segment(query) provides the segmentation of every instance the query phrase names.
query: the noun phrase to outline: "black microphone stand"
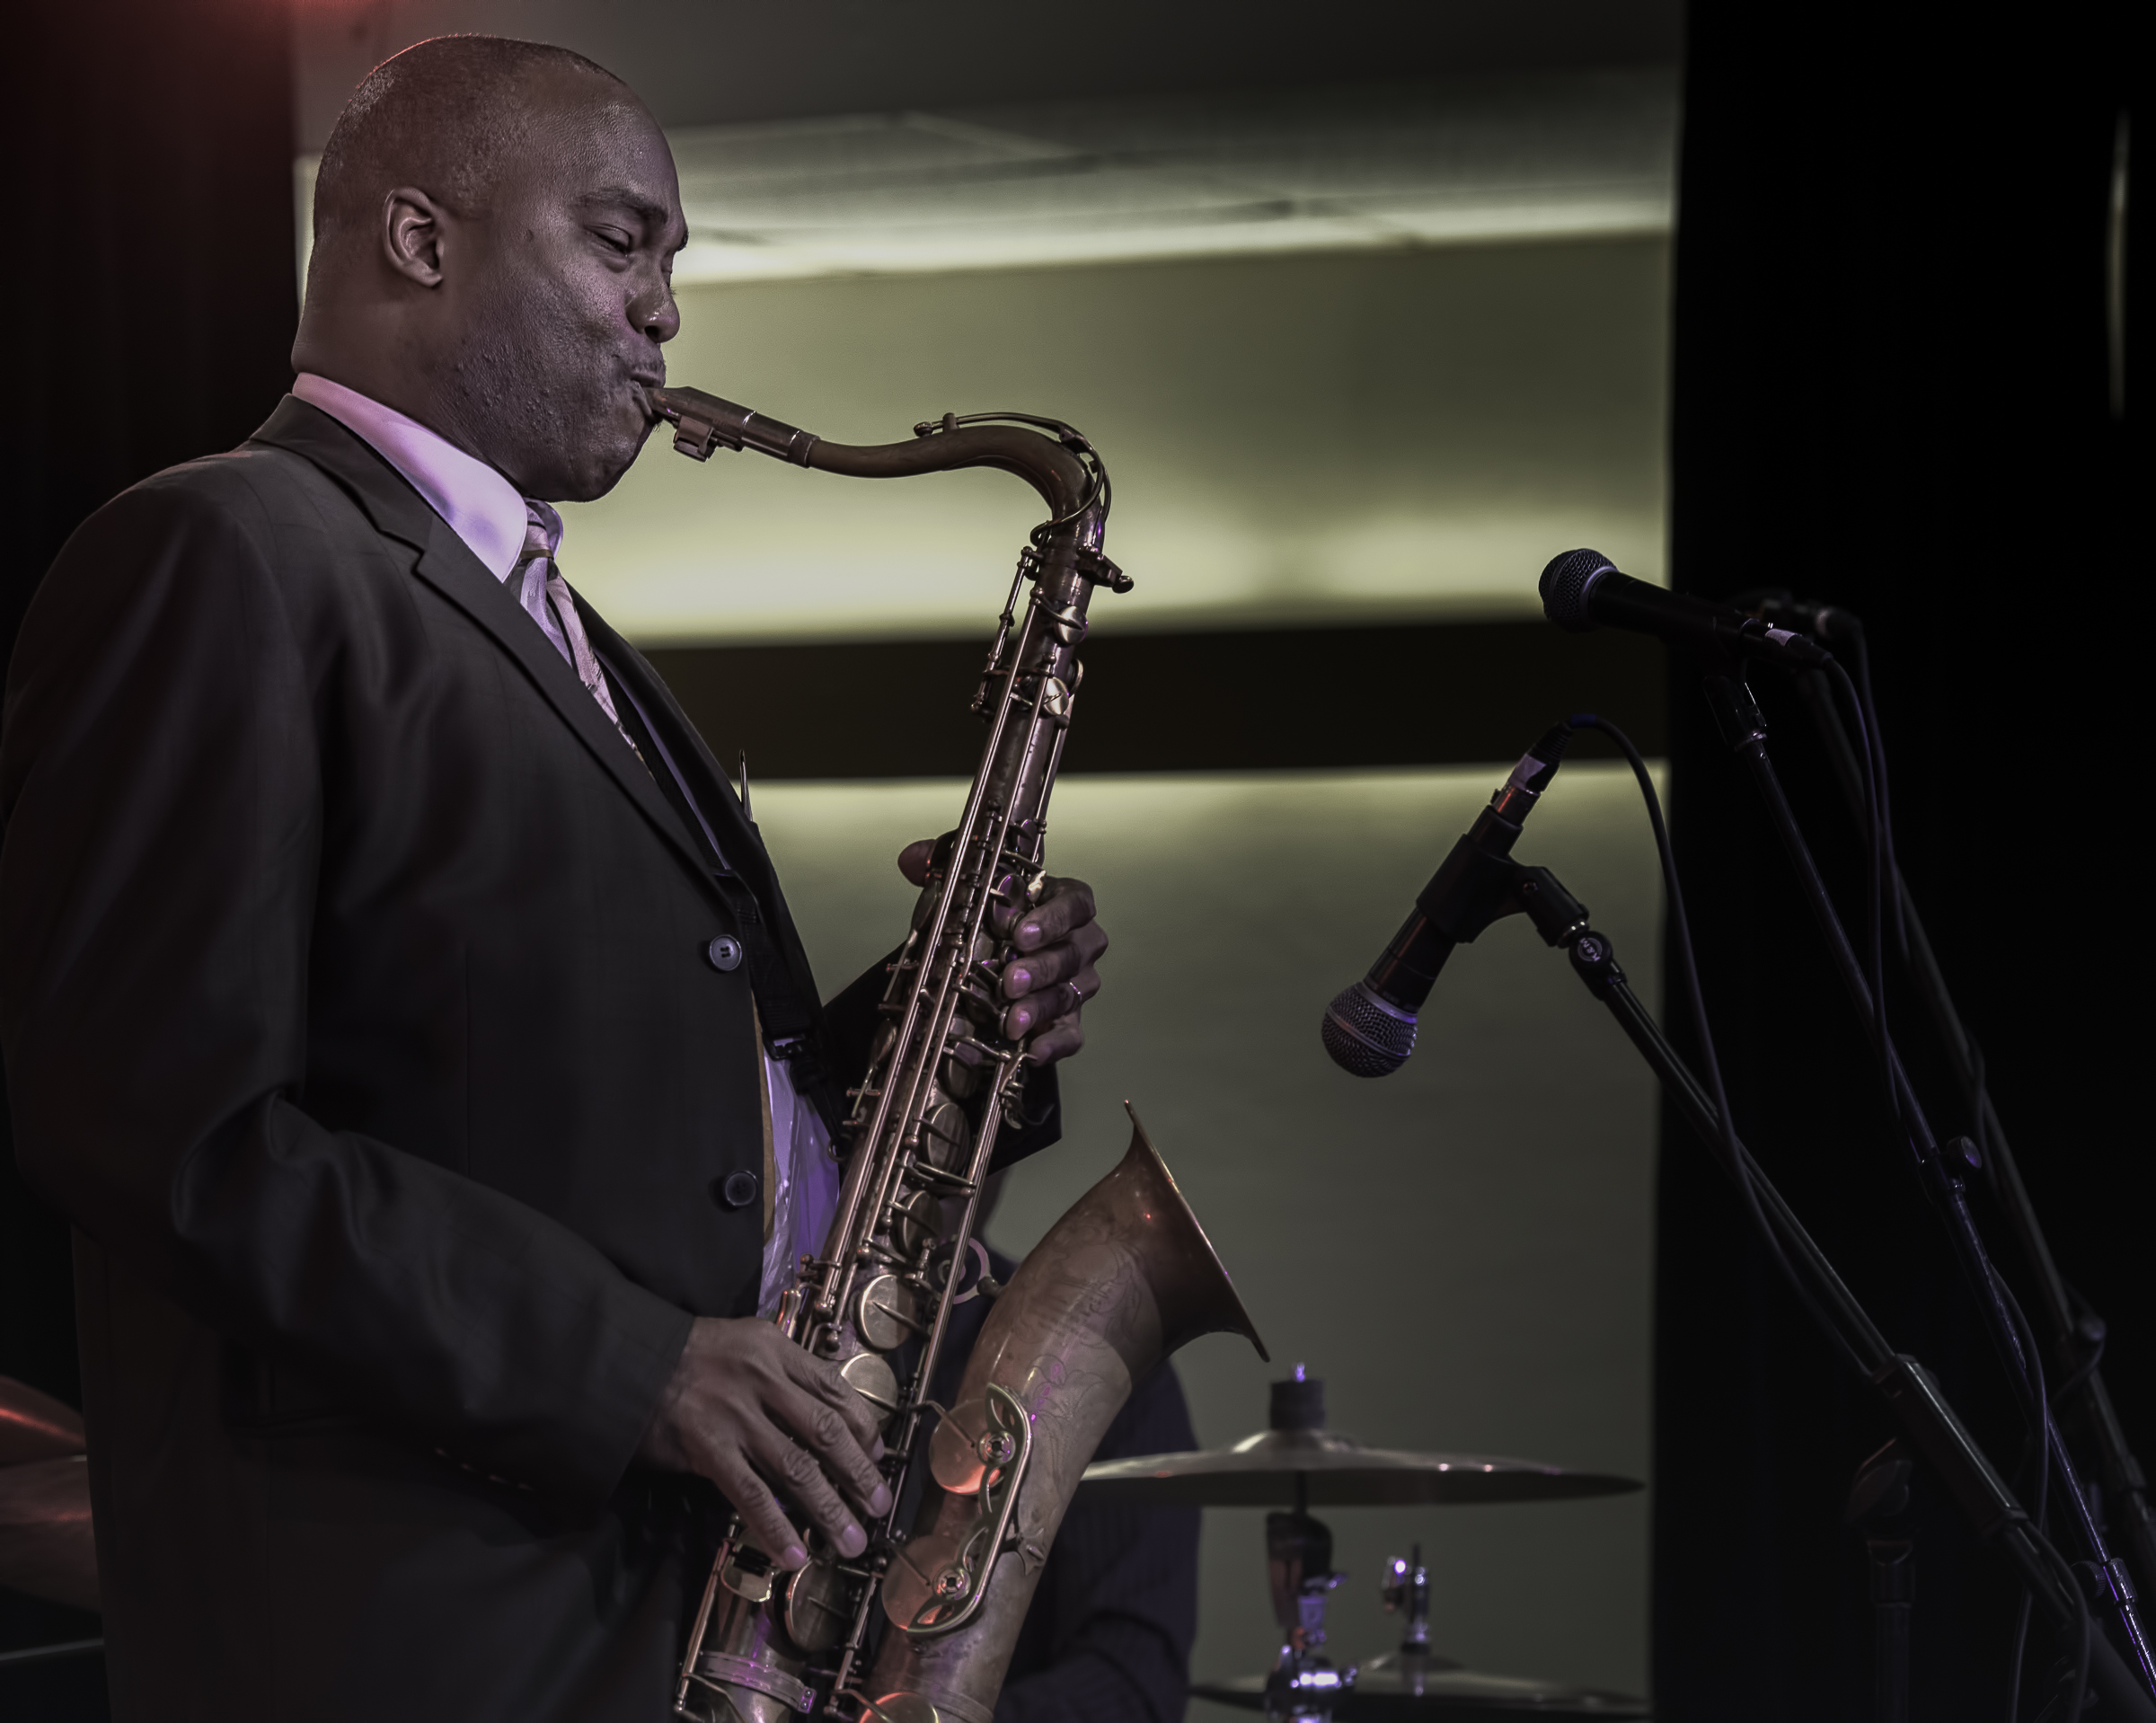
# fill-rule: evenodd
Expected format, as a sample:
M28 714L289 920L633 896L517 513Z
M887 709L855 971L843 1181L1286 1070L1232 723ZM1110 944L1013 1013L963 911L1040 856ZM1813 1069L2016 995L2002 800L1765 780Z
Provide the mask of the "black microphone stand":
M1978 1114L1978 1135L1988 1184L2015 1237L2051 1330L2054 1356L2065 1384L2058 1397L2079 1401L2095 1447L2105 1498L2122 1519L2134 1568L2143 1590L2156 1586L2156 1520L2147 1498L2147 1480L2115 1409L2093 1349L2101 1331L2090 1333L2054 1259L1986 1087L1980 1052L1958 1014L1914 900L1896 865L1889 883L1897 898L1906 941L1905 961L1958 1080ZM1863 772L1824 672L1806 671L1794 677L1854 818L1864 824ZM1850 616L1843 627L1861 627Z
M1914 1545L1903 1519L1909 1504L1912 1462L1901 1454L1899 1441L1890 1441L1860 1465L1843 1519L1865 1533L1874 1624L1874 1723L1909 1723L1911 1623L1914 1597Z
M1705 690L1724 737L1752 775L1858 1016L1876 1050L1894 1109L1908 1137L1922 1188L1938 1211L1993 1341L2034 1426L2048 1448L2063 1494L2070 1505L2101 1600L2118 1622L2146 1687L2156 1692L2156 1659L2143 1629L2125 1563L2111 1555L2047 1403L2034 1389L2030 1368L2000 1278L1974 1222L1963 1183L1950 1170L1878 1015L1869 982L1828 894L1765 747L1766 724L1738 666L1732 661L1712 666L1704 678Z
M1838 1349L1869 1382L1914 1450L1930 1465L1982 1540L1997 1543L2016 1568L2032 1596L2062 1630L2087 1621L2087 1609L2073 1572L2041 1534L1917 1358L1895 1350L1734 1132L1725 1132L1719 1111L1630 988L1607 938L1591 928L1587 912L1548 870L1489 858L1511 874L1511 891L1491 902L1486 922L1524 912L1546 943L1566 950L1576 974L1611 1013L1660 1080L1668 1097L1719 1160L1733 1144L1736 1159L1724 1169L1763 1215L1785 1260L1800 1280L1799 1292ZM2107 1708L2107 1718L2156 1723L2156 1705L2103 1634L2090 1634L2086 1661L2090 1689Z

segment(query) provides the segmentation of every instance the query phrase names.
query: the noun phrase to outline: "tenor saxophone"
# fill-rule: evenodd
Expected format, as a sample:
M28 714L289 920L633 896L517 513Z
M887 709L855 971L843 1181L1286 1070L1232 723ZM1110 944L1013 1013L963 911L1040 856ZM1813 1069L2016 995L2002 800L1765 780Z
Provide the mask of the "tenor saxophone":
M1233 1330L1265 1349L1210 1244L1135 1118L1129 1153L1050 1231L996 1300L950 1409L926 1400L960 1286L981 1255L971 1243L983 1182L999 1131L1026 1082L1029 1049L1003 1036L996 976L1015 951L990 915L1038 903L1044 888L1046 815L1082 674L1077 655L1094 589L1132 585L1101 548L1112 494L1105 465L1086 438L1062 421L1012 412L948 416L916 425L913 440L869 447L837 445L691 388L653 392L678 451L702 461L718 448L754 450L807 468L883 478L986 465L1016 474L1038 490L1050 512L1022 551L973 702L988 738L956 831L938 848L882 1001L868 1069L841 1133L847 1168L829 1235L782 1300L775 1320L792 1340L832 1363L880 1418L893 1508L867 1530L867 1551L849 1561L812 1532L808 1565L783 1576L735 1521L722 1542L690 1627L673 1709L695 1723L775 1723L817 1709L847 1723L987 1723L1040 1568L1085 1463L1136 1380L1173 1348L1203 1333ZM897 1524L910 1471L925 1462L931 1474L912 1527Z

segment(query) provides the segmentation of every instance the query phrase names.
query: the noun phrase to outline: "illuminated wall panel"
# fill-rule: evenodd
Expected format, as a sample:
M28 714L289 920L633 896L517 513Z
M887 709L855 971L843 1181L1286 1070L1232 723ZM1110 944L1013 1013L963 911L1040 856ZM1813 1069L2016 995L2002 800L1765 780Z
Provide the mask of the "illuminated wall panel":
M1648 1459L1653 1116L1650 1081L1606 1014L1522 920L1505 921L1455 954L1424 1017L1418 1053L1392 1079L1358 1082L1329 1065L1317 1040L1321 1006L1374 956L1498 774L1472 770L1373 774L1072 779L1056 791L1052 862L1094 883L1112 939L1083 1056L1066 1068L1067 1142L1013 1173L990 1234L1021 1251L1124 1151L1123 1098L1132 1098L1224 1256L1275 1355L1270 1370L1238 1340L1200 1339L1180 1360L1201 1442L1222 1445L1264 1425L1267 1381L1297 1359L1327 1380L1333 1424L1379 1445L1507 1453L1645 1478ZM1348 1581L1334 1596L1334 1649L1342 1659L1373 1657L1398 1637L1374 1595L1383 1558L1421 1539L1433 1570L1435 1641L1471 1666L1641 1692L1646 1679L1648 1504L1638 1497L1552 1506L1326 1512ZM896 944L913 897L892 862L904 842L946 829L964 794L951 782L770 786L756 791L756 810L827 992ZM1659 887L1637 790L1621 766L1567 766L1520 843L1522 859L1551 867L1589 906L1645 997L1657 994ZM1205 1530L1199 1674L1259 1671L1277 1648L1265 1595L1261 1514L1214 1509Z
M1533 614L1535 577L1554 550L1592 543L1643 579L1661 579L1666 240L1641 238L705 287L686 290L669 375L842 441L891 441L946 410L1026 408L1075 422L1107 453L1117 483L1111 550L1139 583L1116 607L1118 626ZM1000 605L1014 551L1038 514L1030 493L1004 475L975 472L884 484L830 478L750 456L719 456L701 469L656 438L614 495L570 514L563 561L570 579L631 636L643 641L980 632Z

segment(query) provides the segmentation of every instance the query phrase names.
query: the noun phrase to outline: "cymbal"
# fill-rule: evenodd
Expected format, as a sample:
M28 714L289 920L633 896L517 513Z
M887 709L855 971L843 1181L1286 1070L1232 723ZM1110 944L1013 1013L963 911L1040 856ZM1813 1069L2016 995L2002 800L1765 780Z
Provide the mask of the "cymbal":
M0 1376L0 1466L82 1454L85 1448L82 1416L60 1401L10 1377Z
M1650 1718L1652 1709L1641 1699L1611 1692L1472 1671L1442 1657L1393 1654L1375 1658L1361 1667L1353 1684L1331 1703L1336 1723L1517 1723L1524 1717L1630 1719ZM1263 1710L1264 1674L1192 1684L1191 1695L1245 1710Z
M1090 1502L1126 1501L1144 1504L1275 1507L1495 1503L1549 1500L1629 1493L1643 1488L1639 1481L1621 1476L1579 1471L1516 1458L1461 1454L1425 1454L1365 1447L1349 1436L1319 1429L1273 1429L1245 1438L1230 1448L1135 1457L1094 1463L1082 1475L1080 1497Z
M0 1585L93 1612L101 1608L86 1459L77 1455L0 1467Z

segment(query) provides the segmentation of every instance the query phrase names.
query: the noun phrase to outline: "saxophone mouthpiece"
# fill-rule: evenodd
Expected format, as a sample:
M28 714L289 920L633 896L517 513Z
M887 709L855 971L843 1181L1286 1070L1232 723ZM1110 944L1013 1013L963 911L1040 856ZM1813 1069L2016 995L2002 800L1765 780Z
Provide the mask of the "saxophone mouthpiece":
M650 390L650 402L658 414L676 427L673 444L677 452L703 462L719 447L738 451L747 448L799 465L809 465L809 453L819 440L817 437L731 402L687 387L667 387Z

